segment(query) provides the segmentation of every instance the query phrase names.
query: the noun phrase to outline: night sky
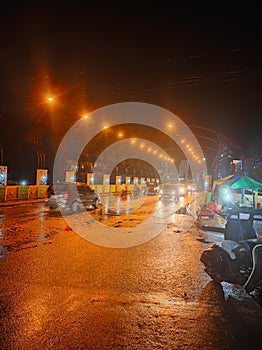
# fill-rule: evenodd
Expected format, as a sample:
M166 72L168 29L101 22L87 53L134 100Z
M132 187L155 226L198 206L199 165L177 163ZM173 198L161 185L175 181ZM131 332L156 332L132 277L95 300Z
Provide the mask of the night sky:
M114 103L132 101L138 101L154 104L172 111L189 125L195 125L215 130L231 138L246 150L257 138L261 138L262 95L262 47L260 11L253 5L242 5L238 2L225 5L221 2L216 2L210 6L196 2L177 5L173 2L126 1L122 2L75 1L53 2L44 1L26 2L2 1L0 7L0 38L1 42L0 61L1 80L0 89L0 108L1 136L0 145L4 146L10 142L10 133L18 142L38 117L43 119L45 114L44 108L39 101L44 85L43 79L49 83L48 87L55 86L64 99L63 108L75 115L85 108L90 110ZM68 129L72 121L69 117Z

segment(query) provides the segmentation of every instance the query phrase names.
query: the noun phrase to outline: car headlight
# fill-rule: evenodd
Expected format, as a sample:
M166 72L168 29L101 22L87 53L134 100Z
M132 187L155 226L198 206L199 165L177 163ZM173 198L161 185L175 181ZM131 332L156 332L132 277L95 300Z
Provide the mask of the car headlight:
M179 190L180 194L186 193L185 192L185 190L182 186Z

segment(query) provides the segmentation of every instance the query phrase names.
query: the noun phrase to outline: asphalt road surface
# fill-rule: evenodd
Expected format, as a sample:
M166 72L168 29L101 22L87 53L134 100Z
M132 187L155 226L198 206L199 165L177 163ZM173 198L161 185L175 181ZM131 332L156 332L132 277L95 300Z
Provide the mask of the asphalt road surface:
M127 248L111 248L91 243L72 230L58 212L48 213L42 204L12 208L1 209L0 225L1 229L0 252L0 327L1 333L0 348L6 350L31 350L53 349L57 350L104 349L249 349L260 344L262 325L262 308L239 287L224 283L220 288L216 288L205 272L199 259L202 251L214 242L221 240L221 233L203 232L196 227L189 216L181 214L171 215L174 211L174 203L160 203L152 198L141 208L140 213L110 215L101 211L92 212L93 217L103 222L108 220L109 225L115 229L125 226L136 227L143 218L148 216L155 202L156 214L165 213L161 220L166 220L165 228L156 236L143 244ZM181 222L189 222L188 230L181 230Z

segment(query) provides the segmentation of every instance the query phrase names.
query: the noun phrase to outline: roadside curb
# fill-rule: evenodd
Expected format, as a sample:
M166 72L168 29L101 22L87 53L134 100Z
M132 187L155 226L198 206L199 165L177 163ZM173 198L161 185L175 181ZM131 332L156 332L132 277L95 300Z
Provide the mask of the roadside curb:
M44 199L35 199L33 200L18 200L12 201L0 202L0 208L13 206L24 205L39 203L45 202L44 201Z

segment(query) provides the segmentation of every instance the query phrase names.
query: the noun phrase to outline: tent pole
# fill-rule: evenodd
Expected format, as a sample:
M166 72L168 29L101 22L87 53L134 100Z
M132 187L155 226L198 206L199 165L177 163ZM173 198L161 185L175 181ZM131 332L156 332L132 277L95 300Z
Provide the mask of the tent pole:
M246 189L241 189L241 204L244 204L245 190Z

